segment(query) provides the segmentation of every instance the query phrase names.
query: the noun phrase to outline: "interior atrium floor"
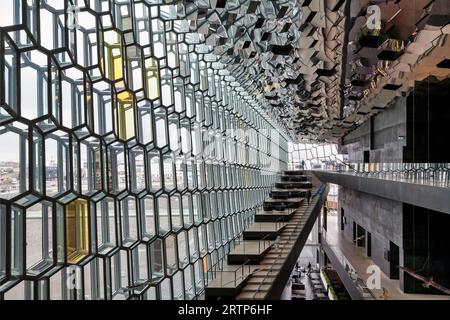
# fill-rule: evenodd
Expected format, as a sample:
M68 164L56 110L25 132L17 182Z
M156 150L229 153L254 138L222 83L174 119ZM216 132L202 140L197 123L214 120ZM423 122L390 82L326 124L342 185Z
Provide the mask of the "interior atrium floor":
M365 281L371 275L366 273L367 268L371 265L375 264L373 260L366 256L365 249L355 246L352 242L345 238L343 234L338 229L338 217L335 215L327 215L327 231L326 242L332 247L337 247L343 254L354 268L361 279ZM399 280L390 279L381 271L381 288L385 288L380 290L374 289L372 292L377 300L450 300L450 296L442 295L407 294L403 293L400 289Z

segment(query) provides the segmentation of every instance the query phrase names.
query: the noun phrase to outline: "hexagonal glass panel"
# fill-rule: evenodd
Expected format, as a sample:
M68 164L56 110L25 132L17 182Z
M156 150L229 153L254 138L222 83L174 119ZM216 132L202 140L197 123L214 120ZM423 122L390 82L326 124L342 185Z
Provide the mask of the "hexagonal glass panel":
M26 268L28 274L38 274L44 270L53 263L54 259L53 236L53 212L52 203L42 201L26 209Z
M157 1L40 1L3 0L0 12L1 56L0 91L0 295L5 298L44 299L193 299L204 289L203 274L211 264L223 259L229 242L240 234L248 222L253 208L261 203L275 179L267 165L275 161L281 170L288 160L286 136L279 139L261 130L268 128L279 130L268 109L261 108L268 103L258 88L262 74L245 71L267 65L267 57L259 55L258 48L226 33L234 28L231 20L207 14L214 2L203 2L200 7ZM242 54L239 59L262 59L260 64L247 63L245 68L230 68L230 40ZM80 291L66 286L72 271L83 276L78 283ZM247 5L236 2L231 9L237 12ZM249 33L254 24L250 20L243 24ZM194 21L204 17L210 20L200 24ZM279 9L271 5L270 12Z
M114 199L110 198L105 198L94 204L96 217L96 221L97 249L99 254L105 254L117 246L117 239L116 237L117 233L116 229L117 221L117 217Z
M120 200L120 210L122 237L122 246L128 246L137 241L138 237L138 232L137 228L138 224L138 216L136 198L131 196L127 196L122 200Z
M76 199L65 206L65 215L66 237L66 259L69 264L76 264L89 255L90 244L89 233L88 205L87 201L83 199Z
M28 162L29 156L27 148L28 142L28 131L24 125L18 122L17 122L10 125L0 126L0 144L2 147L2 154L0 162L0 198L6 199L10 199L28 190L29 186L29 181L27 177L29 168Z

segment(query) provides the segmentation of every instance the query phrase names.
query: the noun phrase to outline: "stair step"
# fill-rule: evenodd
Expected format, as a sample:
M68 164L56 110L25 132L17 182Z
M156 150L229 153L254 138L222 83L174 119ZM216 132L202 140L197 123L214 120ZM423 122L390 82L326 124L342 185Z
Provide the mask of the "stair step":
M275 278L277 274L277 272L266 270L268 271L258 271L252 274L252 280L255 277L262 277L271 278L269 277Z
M269 291L271 286L268 284L259 285L255 284L248 284L243 288L241 292L243 293L246 292L266 291L267 293L268 289Z
M250 285L259 285L263 284L265 285L274 283L273 282L273 278L275 277L271 277L265 278L261 277L253 280L254 281L248 280L247 284Z
M266 292L260 292L256 293L252 292L243 292L237 296L236 299L239 300L261 300L265 298L266 294Z

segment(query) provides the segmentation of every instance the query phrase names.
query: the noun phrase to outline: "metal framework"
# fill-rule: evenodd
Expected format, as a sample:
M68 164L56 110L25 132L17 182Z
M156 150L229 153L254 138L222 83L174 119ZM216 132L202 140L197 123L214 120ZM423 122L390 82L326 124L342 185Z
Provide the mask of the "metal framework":
M0 299L194 299L203 292L206 271L225 256L266 195L278 172L287 166L287 136L235 76L221 64L196 23L188 16L202 13L201 2L113 0L68 1L6 0L1 3L0 29Z

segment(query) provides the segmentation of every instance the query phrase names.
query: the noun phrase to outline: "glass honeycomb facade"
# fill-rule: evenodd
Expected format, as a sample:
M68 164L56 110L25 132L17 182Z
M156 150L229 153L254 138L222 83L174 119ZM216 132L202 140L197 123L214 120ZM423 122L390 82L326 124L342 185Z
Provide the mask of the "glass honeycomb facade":
M276 173L288 167L287 137L261 106L245 82L225 66L201 33L202 24L188 19L191 15L201 16L203 10L198 3L155 0L72 0L1 0L0 22L0 299L195 299L201 295L205 286L207 270L225 256L250 220L277 177Z
M295 169L304 168L305 170L320 169L330 169L337 164L344 164L344 155L339 153L337 144L325 144L303 143L288 143L289 155L289 169Z

